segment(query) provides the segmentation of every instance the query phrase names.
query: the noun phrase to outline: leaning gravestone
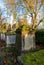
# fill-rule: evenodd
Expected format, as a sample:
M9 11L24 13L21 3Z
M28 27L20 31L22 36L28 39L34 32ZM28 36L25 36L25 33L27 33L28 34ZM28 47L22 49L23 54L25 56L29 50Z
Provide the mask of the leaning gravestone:
M6 37L6 41L5 39L7 46L8 46L12 44L15 44L16 42L16 35L10 34L11 35L7 34Z

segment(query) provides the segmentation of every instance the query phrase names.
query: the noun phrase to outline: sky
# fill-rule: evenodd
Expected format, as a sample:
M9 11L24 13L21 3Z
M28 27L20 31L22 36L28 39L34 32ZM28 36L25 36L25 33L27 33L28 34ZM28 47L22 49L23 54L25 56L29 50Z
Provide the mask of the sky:
M4 5L3 0L0 0L0 8L4 8Z
M10 16L9 12L7 10L5 4L7 4L2 1L4 0L0 0L0 7L2 14L3 19L5 17L9 17L9 18L6 19L6 21L4 20L6 22L11 23L10 20Z
M3 17L11 16L9 12L7 12L6 7L6 5L4 4L7 4L2 1L4 0L0 0L0 6L3 16ZM17 5L16 10L17 15L18 13L17 17L22 16L26 13L24 7L21 5L19 8ZM9 18L9 19L6 20L10 23L10 17ZM19 0L16 0L16 2L19 2Z
M10 19L14 16L8 12L6 8L6 3L3 2L3 0L0 0L0 8L2 12L2 14L3 16L1 17L10 17L6 19L8 20L6 22L10 23L14 20L12 19ZM26 12L25 7L21 4L20 6L16 6L16 7L17 19L20 15L21 18L25 13L26 15ZM38 22L40 18L41 19L43 16L42 17L43 13L42 11L44 11L44 6L42 7L41 8L41 9L38 14L37 18ZM29 17L27 13L27 20L30 25L31 21L31 17L30 16ZM20 0L16 0L16 3L22 1Z

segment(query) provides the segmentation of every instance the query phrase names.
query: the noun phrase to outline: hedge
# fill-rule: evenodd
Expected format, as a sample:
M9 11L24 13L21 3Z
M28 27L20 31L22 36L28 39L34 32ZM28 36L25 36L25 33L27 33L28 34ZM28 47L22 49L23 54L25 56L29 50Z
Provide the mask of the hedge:
M38 44L43 44L44 46L44 29L39 29L41 30L37 30L35 34L35 42Z

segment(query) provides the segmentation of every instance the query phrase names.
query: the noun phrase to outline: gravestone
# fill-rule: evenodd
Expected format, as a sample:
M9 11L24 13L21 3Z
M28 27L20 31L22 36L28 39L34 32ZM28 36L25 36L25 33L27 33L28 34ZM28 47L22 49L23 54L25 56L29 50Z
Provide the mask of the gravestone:
M6 41L7 47L9 45L13 45L14 44L15 46L16 40L16 35L10 34L12 35L6 35Z
M32 35L28 34L30 35L26 34L25 37L22 37L22 51L27 51L31 49L31 48L35 48L35 35Z
M35 48L35 35L29 35L31 34L23 36L21 34L17 34L16 37L16 47L19 54L23 53L21 52L23 51L27 51L31 49L31 48Z
M5 34L3 33L1 33L1 40L4 40L5 42Z

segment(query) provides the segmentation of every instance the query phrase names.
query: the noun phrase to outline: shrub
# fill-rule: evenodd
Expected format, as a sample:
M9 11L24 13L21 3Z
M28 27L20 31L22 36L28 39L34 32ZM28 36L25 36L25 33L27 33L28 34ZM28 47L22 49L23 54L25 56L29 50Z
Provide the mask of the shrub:
M44 45L44 29L39 29L41 30L37 30L35 34L35 42L38 44L39 43Z

